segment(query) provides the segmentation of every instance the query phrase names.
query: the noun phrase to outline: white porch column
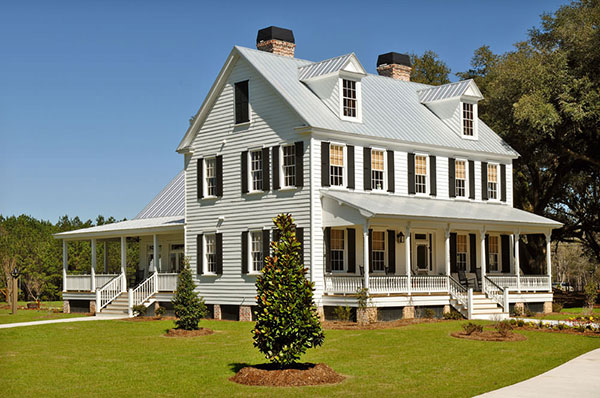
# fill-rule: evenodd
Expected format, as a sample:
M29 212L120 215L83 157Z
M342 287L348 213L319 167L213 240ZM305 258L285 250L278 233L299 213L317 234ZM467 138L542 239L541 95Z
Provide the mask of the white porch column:
M549 285L548 288L551 293L552 291L552 280L551 259L551 232L547 232L545 235L546 239L546 259L547 273L549 281Z
M520 235L517 231L514 235L514 266L516 275L517 283L517 289L520 293L521 290L520 279L520 264L519 249Z
M451 272L451 268L450 249L450 228L448 227L445 231L445 263L446 275L450 276Z
M148 269L150 273L159 271L159 260L160 256L159 251L159 246L158 235L154 234L153 237L153 260L152 269Z
M510 274L513 275L515 274L514 254L514 233L510 235L509 234L510 244Z
M127 285L126 280L127 282L126 273L126 261L127 257L126 256L127 252L126 241L126 237L122 236L121 239L121 271L123 280L122 281L122 291L123 293L127 291Z
M103 261L104 273L107 274L108 274L108 260L107 243L105 240L103 243Z
M92 239L91 242L91 270L90 274L91 278L91 290L93 293L96 289L96 270L97 254L96 239Z
M485 239L486 232L485 228L481 230L480 231L480 246L481 256L480 254L481 262L481 285L482 291L485 291L485 286L486 268L487 258L486 260Z
M67 280L68 260L68 252L67 241L63 239L63 292L67 292Z
M370 272L369 265L369 234L368 223L363 224L363 260L364 268L363 266L364 272L364 287L369 290L369 270Z
M407 290L409 295L411 295L411 232L409 224L406 228L405 249L405 261L406 265L407 285Z

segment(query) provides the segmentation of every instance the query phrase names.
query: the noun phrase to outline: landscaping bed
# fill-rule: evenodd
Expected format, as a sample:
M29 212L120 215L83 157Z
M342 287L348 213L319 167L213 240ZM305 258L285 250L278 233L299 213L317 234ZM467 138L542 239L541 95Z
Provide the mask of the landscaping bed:
M206 328L202 328L195 330L191 330L177 329L171 328L173 329L169 329L165 335L167 337L179 337L177 338L186 337L194 337L210 335L214 333L214 331L210 329Z
M323 363L316 364L306 363L301 363L288 366L284 369L280 369L271 364L248 366L244 367L228 380L230 380L239 384L258 386L277 386L281 387L300 386L306 386L328 384L336 384L342 382L345 378Z
M132 322L145 322L151 321L172 320L176 320L176 317L172 316L137 316L132 318L128 318L125 320Z
M468 334L465 332L457 332L451 333L451 336L457 338L473 340L482 341L496 341L500 342L515 341L523 341L528 339L524 335L516 333L511 333L504 335L496 331L489 330L485 330L480 333L476 333Z
M415 318L413 319L402 319L394 321L385 321L363 324L347 321L326 321L322 322L323 329L328 330L363 330L386 329L396 328L411 325L426 323L430 323L445 322L445 320L432 318Z

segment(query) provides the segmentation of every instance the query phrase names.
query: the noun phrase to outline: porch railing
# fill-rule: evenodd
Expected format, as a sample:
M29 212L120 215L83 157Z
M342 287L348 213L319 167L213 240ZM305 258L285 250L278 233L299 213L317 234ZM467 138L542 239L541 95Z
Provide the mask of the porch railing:
M490 277L486 276L485 278L486 282L483 286L484 288L484 292L488 298L495 302L503 308L504 312L508 312L508 288L504 288L495 283Z
M123 283L125 279L123 274L119 274L104 286L96 291L97 301L97 312L98 312L105 307L123 292Z
M100 289L103 287L114 278L119 275L117 274L96 274L96 289Z
M468 294L468 290L458 281L451 276L449 276L448 279L449 284L448 291L451 297L457 301L457 302L467 308L469 303Z
M549 291L549 277L546 275L526 275L519 278L515 275L491 275L486 277L500 287L518 291Z
M432 276L411 276L411 291L415 293L448 293L448 276Z
M177 288L178 274L176 273L157 273L157 292L174 292Z
M155 271L153 274L141 283L134 289L130 289L130 306L129 304L130 309L134 306L139 305L145 302L152 296L158 292L158 280L157 275L158 275Z
M363 278L359 276L325 276L324 285L325 283L325 292L329 293L346 294L354 294L363 287Z
M394 276L369 276L369 292L373 294L408 293L408 280L407 276L398 275ZM360 276L340 276L326 275L324 280L326 293L345 294L354 294L364 286L364 278ZM448 293L448 276L411 276L411 292L416 293Z
M87 291L87 292L91 291L91 275L87 274L81 275L66 275L65 284L65 290L68 291Z
M374 294L397 293L403 293L407 292L407 278L400 276L374 276L369 278L369 292ZM360 278L361 280L364 278Z

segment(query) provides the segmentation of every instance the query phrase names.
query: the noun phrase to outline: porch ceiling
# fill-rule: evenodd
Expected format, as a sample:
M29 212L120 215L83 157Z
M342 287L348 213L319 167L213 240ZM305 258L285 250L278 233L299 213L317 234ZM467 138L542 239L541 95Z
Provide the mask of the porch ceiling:
M351 192L327 190L321 190L322 196L337 201L339 205L345 205L358 210L365 218L380 217L415 219L434 221L465 223L508 224L518 226L551 229L560 228L562 223L503 204L489 203L481 203L466 201L444 200L424 198L404 197L395 195Z
M171 216L167 217L162 217L130 220L93 227L59 233L53 236L58 239L75 240L94 238L105 238L127 236L139 236L163 233L183 232L184 228L184 216Z

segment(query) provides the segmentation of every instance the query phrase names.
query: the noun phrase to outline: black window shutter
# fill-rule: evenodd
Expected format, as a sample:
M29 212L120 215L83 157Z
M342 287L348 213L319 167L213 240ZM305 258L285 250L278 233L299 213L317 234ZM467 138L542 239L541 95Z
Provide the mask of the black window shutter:
M486 273L489 272L489 236L487 233L485 236L485 267Z
M269 148L263 148L262 153L262 170L263 174L262 185L262 191L266 191L265 192L269 191L270 187L270 173L269 156L270 152Z
M273 190L277 190L280 189L279 163L280 157L279 159L280 146L275 146L273 147L272 148L272 164L273 186Z
M348 273L356 273L356 232L354 228L347 228L348 250Z
M363 147L363 171L364 190L367 191L371 190L371 147Z
M248 193L248 151L243 151L241 154L241 181L242 193Z
M470 249L469 247L470 253L470 269L472 273L476 272L477 264L477 246L476 235L474 234L469 234L470 244Z
M347 159L348 157L347 166L347 175L348 177L347 188L354 189L355 187L355 147L348 144L347 149Z
M262 249L263 257L263 264L264 266L264 261L269 255L270 257L270 230L268 229L263 229L262 232L262 237L263 251Z
M273 234L273 240L274 242L278 242L280 238L281 234L280 232L282 232L277 228L273 228L272 232Z
M396 261L395 238L396 235L395 230L389 230L387 231L388 235L388 268L390 273L395 273L396 268L395 265Z
M450 255L451 273L455 273L458 271L457 268L457 234L455 233L451 233L450 236Z
M388 184L388 192L395 192L395 172L394 151L392 150L387 150L387 162Z
M330 152L329 142L321 142L321 185L324 187L330 187L330 162L329 164L330 159L330 155L329 150Z
M475 199L475 172L474 161L469 160L469 198L471 199Z
M203 197L203 160L204 159L201 158L197 159L197 198L200 199Z
M430 170L430 195L432 196L436 196L437 194L436 177L436 156L429 156Z
M295 229L296 237L297 240L300 244L301 249L300 250L300 258L301 264L304 264L304 228L300 227L296 227Z
M216 156L216 171L216 196L221 197L223 196L223 158L220 154L219 156Z
M199 275L203 274L203 235L198 233L196 241L197 247L197 265L196 263L197 269L197 274L200 274Z
M501 201L506 202L506 192L507 194L506 185L506 167L505 163L500 165L501 177Z
M413 153L408 153L408 168L407 166L408 174L408 193L411 194L415 194L416 192L415 181L415 154Z
M242 274L247 274L249 269L248 252L248 246L249 232L247 231L243 231L241 235L241 252L242 250L241 256L242 262L241 266Z
M331 247L330 243L331 235L331 228L327 226L324 230L324 235L325 257L325 268L327 273L331 273L332 270L331 265Z
M243 123L249 121L249 114L248 97L249 99L248 90L248 81L241 82L235 83L235 113L236 123Z
M372 245L372 239L373 231L374 230L370 229L368 231L368 257L369 273L371 273L373 272L372 261L372 256L373 252Z
M510 273L510 243L509 236L507 235L501 235L501 242L502 264L502 272L505 273Z
M455 180L455 159L453 158L449 158L448 166L449 188L449 197L453 198L456 197L455 188L456 187Z
M487 183L487 162L481 162L481 186L482 200L488 200Z
M295 157L296 187L303 187L304 177L303 155L304 155L304 141L295 142Z
M223 272L223 238L222 233L216 233L215 235L216 257L216 266L215 273L218 274L222 274Z

